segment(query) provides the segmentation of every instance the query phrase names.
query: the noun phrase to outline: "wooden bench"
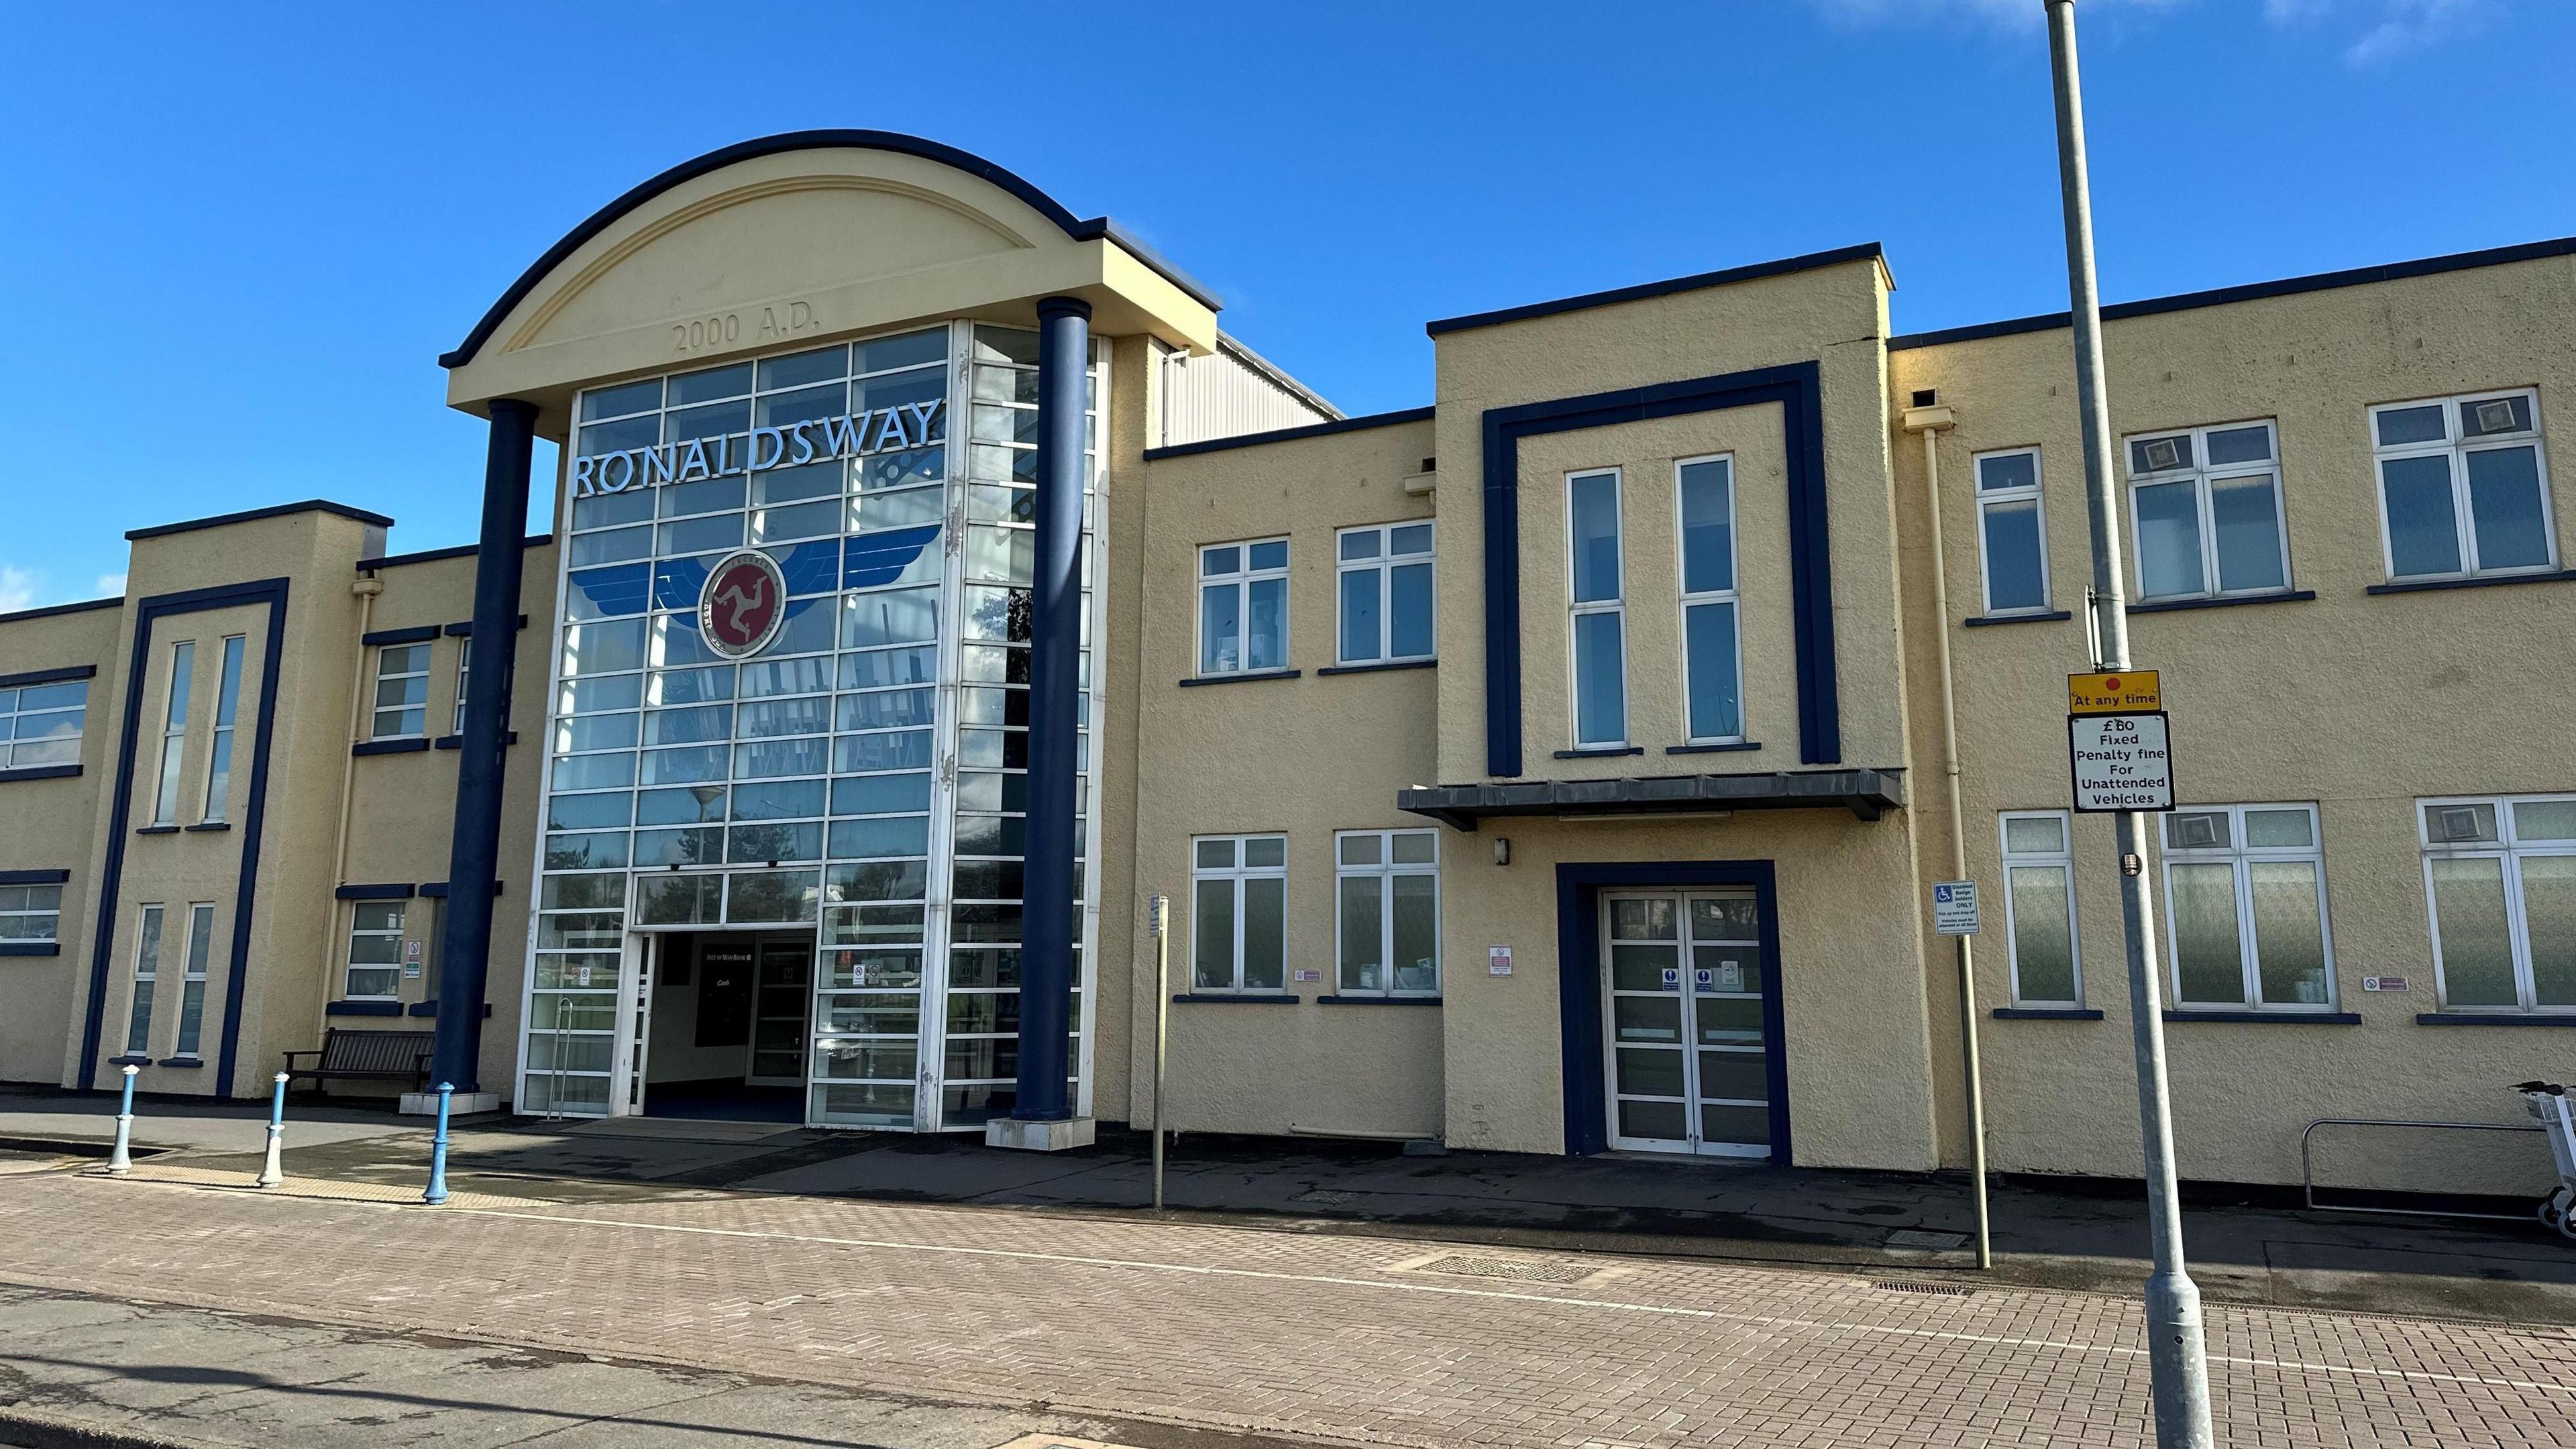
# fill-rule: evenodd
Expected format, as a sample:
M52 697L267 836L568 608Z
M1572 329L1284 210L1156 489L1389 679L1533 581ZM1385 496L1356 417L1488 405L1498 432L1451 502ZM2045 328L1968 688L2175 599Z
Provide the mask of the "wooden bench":
M284 1052L289 1081L308 1080L314 1083L317 1094L327 1097L327 1083L332 1080L398 1080L414 1091L425 1090L432 1033L397 1029L364 1029L328 1027L322 1049ZM296 1058L316 1058L312 1066L298 1068Z

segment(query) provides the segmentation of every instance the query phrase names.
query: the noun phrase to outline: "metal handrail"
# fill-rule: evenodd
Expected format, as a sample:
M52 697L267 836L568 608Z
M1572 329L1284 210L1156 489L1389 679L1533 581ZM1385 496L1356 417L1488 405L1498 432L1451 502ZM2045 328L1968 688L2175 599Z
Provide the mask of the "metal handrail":
M2541 1132L2547 1129L2539 1124L2441 1122L2420 1120L2336 1118L2328 1117L2311 1120L2302 1132L2301 1145L2303 1197L2307 1210L2455 1218L2498 1221L2527 1221L2529 1212L2509 1214L2430 1209L2396 1208L2321 1204L2316 1201L2312 1159L2312 1135L2320 1126L2341 1125L2507 1132Z

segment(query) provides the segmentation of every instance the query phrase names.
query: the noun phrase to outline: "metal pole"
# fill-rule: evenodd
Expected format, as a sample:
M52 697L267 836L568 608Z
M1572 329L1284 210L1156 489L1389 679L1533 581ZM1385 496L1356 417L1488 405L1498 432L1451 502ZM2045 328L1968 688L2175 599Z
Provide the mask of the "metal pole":
M2154 904L2145 871L2146 819L2139 811L2119 811L2115 826L2153 1264L2146 1288L2146 1324L2158 1445L2165 1449L2210 1449L2214 1445L2200 1295L2186 1272L2162 1026L2162 1005L2154 938ZM2098 624L2095 669L2116 672L2131 668L2117 506L2111 492L2112 458L2075 36L2074 0L2047 0L2093 573L2092 611Z
M454 1087L452 1083L442 1082L437 1087L438 1105L430 1174L422 1201L430 1205L444 1204L449 1195L446 1180L446 1171L450 1137L449 1130L451 1104Z
M277 1187L282 1183L282 1142L285 1096L289 1080L288 1074L280 1071L273 1079L272 1115L268 1125L264 1163L254 1185L261 1188Z
M1170 998L1168 935L1168 897L1157 895L1149 900L1149 915L1157 952L1157 980L1155 1026L1155 1063L1153 1089L1153 1139L1152 1144L1153 1206L1158 1212L1165 1207L1166 1138L1164 1109L1168 1056L1168 1025Z
M120 1108L117 1116L114 1144L105 1169L111 1175L126 1176L131 1170L130 1138L133 1115L133 1094L139 1067L129 1062L121 1068L123 1080Z

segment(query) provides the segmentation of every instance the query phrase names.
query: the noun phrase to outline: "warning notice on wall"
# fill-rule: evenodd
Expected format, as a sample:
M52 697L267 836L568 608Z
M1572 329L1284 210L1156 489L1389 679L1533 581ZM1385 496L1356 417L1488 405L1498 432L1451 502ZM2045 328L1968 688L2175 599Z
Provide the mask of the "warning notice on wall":
M2120 715L2076 716L2069 719L2070 753L2074 809L2080 812L2169 811L2176 804L2167 716L2161 712Z

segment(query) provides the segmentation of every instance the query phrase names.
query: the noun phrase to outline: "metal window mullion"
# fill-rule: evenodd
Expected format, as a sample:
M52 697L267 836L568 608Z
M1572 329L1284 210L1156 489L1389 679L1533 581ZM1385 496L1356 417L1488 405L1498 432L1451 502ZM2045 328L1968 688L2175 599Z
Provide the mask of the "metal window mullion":
M2537 1009L2536 977L2531 956L2520 852L2508 845L2500 856L2507 915L2508 942L2515 978L2517 1001L2520 1009L2527 1012ZM2509 806L2499 800L2498 807L2500 817ZM2500 823L2499 834L2501 840L2508 832Z

